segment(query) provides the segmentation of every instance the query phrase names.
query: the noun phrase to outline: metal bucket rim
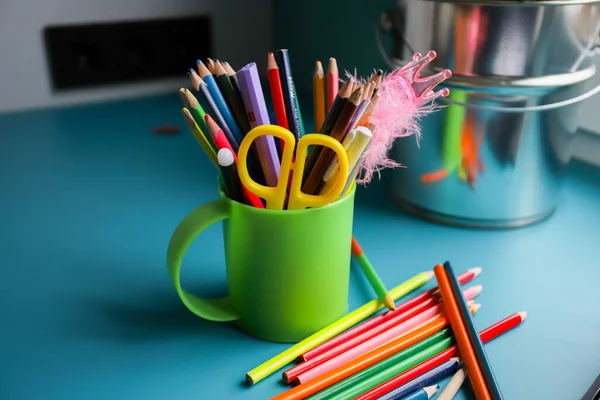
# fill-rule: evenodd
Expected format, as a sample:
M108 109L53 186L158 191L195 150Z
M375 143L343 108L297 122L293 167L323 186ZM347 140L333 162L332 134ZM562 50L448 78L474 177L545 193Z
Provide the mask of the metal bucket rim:
M470 88L479 88L484 87L493 89L496 88L501 89L518 88L525 89L529 88L534 89L555 89L574 85L590 79L595 75L596 69L595 65L591 65L584 69L573 72L536 77L522 78L494 78L454 75L445 82L448 86L456 86Z

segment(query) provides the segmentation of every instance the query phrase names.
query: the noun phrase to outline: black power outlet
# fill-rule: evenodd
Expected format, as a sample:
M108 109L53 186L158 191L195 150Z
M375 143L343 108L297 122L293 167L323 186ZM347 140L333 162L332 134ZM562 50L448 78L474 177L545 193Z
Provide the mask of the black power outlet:
M207 16L198 17L137 21L73 25L49 26L44 28L44 39L53 88L59 90L172 77L185 75L189 67L195 67L197 59L205 59L212 56L211 18Z

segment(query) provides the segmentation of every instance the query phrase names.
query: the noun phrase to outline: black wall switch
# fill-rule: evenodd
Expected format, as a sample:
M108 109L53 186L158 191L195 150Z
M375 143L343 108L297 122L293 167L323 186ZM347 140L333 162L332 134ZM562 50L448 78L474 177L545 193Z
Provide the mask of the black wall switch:
M173 77L184 77L190 67L195 68L197 59L204 60L212 55L211 19L207 16L196 17L122 22L51 26L44 27L43 35L53 88L60 90Z

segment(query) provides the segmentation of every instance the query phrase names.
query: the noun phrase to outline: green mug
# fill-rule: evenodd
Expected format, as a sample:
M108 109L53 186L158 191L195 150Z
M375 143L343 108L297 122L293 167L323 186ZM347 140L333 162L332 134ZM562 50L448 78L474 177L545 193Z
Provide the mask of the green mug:
M278 210L260 209L233 201L220 191L220 199L202 205L186 216L173 233L167 250L167 267L177 294L188 309L204 319L215 321L235 321L243 331L260 339L277 342L297 342L335 321L347 313L352 230L355 189L354 184L352 189L334 202L322 207L299 210ZM181 289L180 270L183 257L192 241L209 226L222 220L229 297L214 299L205 299Z

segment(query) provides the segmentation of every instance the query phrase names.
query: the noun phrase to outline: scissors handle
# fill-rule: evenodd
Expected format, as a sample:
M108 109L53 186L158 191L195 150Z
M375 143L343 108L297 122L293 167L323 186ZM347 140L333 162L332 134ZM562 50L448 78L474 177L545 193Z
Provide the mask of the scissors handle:
M250 130L241 142L238 153L238 172L241 182L249 191L265 200L267 209L273 209L282 210L287 192L287 184L292 166L292 158L295 146L295 136L288 130L276 125L260 125ZM273 187L262 185L254 181L250 176L248 172L247 160L251 145L257 138L262 136L273 136L279 138L284 142L284 146L278 180L277 181L277 186Z
M288 205L288 209L302 209L308 207L320 207L328 204L334 201L342 192L346 183L348 173L349 165L347 154L342 144L337 140L327 135L314 133L303 136L298 143L296 151L296 162L293 167L294 173L290 189L290 197ZM301 191L302 179L304 172L306 154L310 145L315 145L327 147L334 151L338 155L339 171L330 189L325 193L317 195L306 194Z

